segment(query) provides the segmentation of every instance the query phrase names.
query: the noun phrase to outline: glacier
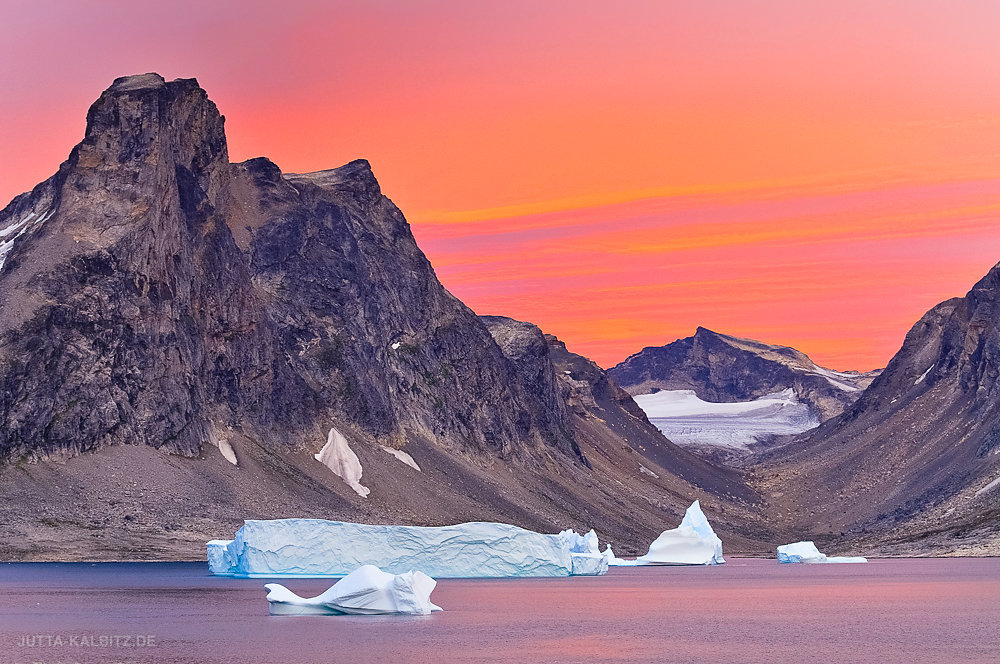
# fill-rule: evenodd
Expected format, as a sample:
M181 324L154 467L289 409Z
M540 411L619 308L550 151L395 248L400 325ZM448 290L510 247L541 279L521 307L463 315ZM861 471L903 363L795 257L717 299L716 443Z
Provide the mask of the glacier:
M400 614L405 615L426 615L443 609L430 602L430 596L436 585L436 580L418 571L410 571L400 574L389 574L372 565L363 565L347 575L321 594L311 598L301 597L280 584L272 583L265 585L270 615L339 615L343 614L370 615Z
M239 577L328 577L343 576L364 565L373 565L388 573L400 574L416 569L434 578L514 577L550 577L605 574L608 560L598 551L596 534L579 535L570 530L557 535L541 534L507 524L476 522L440 527L373 525L312 519L279 519L275 520L247 520L231 540L213 540L207 544L207 556L211 573Z
M653 394L638 395L633 398L654 425L673 442L683 446L713 446L745 451L754 443L776 435L797 434L818 426L819 422L808 406L798 400L793 389L789 389L750 401L727 403L708 402L701 399L691 390L662 390Z
M714 532L700 507L700 503L697 499L687 510L679 528L665 531L650 545L648 553L636 559L637 565L711 565L724 563L721 540Z
M863 557L831 557L821 553L812 541L802 541L777 547L777 557L779 563L807 563L811 564L822 563L866 563L867 559Z

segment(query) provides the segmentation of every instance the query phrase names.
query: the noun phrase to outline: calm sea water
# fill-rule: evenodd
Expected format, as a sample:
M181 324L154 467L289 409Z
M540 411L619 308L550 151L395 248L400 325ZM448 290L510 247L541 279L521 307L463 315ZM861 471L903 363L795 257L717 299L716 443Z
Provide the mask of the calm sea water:
M732 560L722 567L619 568L594 579L441 580L432 598L446 611L426 617L269 617L262 579L240 580L211 577L205 564L0 564L0 664L95 662L161 663L220 662L287 664L322 662L409 664L453 662L726 662L839 663L1000 662L1000 559L877 560L865 565L779 566L774 560ZM331 584L322 580L287 580L283 582L299 594L317 594Z

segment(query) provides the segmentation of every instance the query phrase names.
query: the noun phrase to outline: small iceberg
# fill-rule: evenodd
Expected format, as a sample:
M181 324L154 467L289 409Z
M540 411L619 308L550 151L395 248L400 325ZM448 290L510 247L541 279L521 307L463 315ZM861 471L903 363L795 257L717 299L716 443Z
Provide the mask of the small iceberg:
M700 507L700 503L696 500L688 509L679 527L662 533L650 546L647 554L636 559L636 565L711 565L724 563L721 540L714 532Z
M271 615L386 615L390 614L407 615L426 615L443 609L430 602L430 596L436 585L435 580L419 571L411 571L401 574L389 574L372 565L364 565L343 578L317 597L305 598L299 596L282 585L274 583L265 585Z
M826 563L867 563L867 559L863 557L830 557L820 552L812 541L802 541L777 547L777 557L779 563L805 563L809 564Z
M629 566L635 566L638 564L636 560L628 560L617 557L614 553L610 544L608 544L605 550L602 554L607 561L608 566L620 567Z
M417 569L435 578L546 577L605 574L608 560L597 550L597 536L592 531L583 537L572 531L565 531L559 535L541 534L507 524L478 522L439 527L373 525L312 519L281 519L277 520L247 520L232 540L213 540L207 544L207 556L211 572L217 575L241 577L330 577L343 576L363 565L372 565L394 575Z
M606 573L608 568L608 559L600 552L598 536L592 528L587 534L581 535L572 530L566 530L559 533L559 537L570 553L572 574L577 576L582 575L587 576L602 575Z

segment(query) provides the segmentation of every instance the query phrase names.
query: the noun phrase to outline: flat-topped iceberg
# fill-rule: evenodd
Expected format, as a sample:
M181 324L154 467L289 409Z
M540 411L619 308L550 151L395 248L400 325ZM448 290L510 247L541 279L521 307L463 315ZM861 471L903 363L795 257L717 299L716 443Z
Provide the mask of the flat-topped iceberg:
M779 563L866 563L867 559L863 557L830 557L820 552L812 541L802 541L777 547L777 556Z
M311 519L282 519L278 520L247 520L232 540L214 540L208 544L208 561L213 574L243 577L341 577L364 565L373 565L393 575L417 570L436 578L515 577L549 577L604 574L607 569L607 560L598 551L589 551L590 533L584 537L568 531L558 535L540 534L507 524L476 522L440 527L372 525Z
M310 598L301 597L280 584L266 584L270 615L339 615L343 614L372 615L398 614L407 615L426 615L443 609L431 603L430 596L436 585L436 581L420 571L398 574L389 574L372 565L364 565L346 576L320 595Z
M650 545L648 553L636 559L637 565L710 565L724 563L721 540L714 532L700 508L700 503L696 500L688 509L679 527L671 530L665 531Z

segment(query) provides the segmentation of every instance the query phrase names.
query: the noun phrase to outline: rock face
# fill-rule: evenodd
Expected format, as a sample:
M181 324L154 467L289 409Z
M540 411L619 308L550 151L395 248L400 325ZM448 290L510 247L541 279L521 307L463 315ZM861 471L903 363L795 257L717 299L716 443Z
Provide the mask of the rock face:
M873 541L875 547L894 540L894 551L909 553L928 551L1000 552L1000 491L996 480L1000 473L1000 266L993 268L965 297L948 300L931 309L909 330L902 347L882 373L844 414L821 425L798 441L772 453L771 468L762 469L765 490L792 512L794 529L809 528L830 540Z
M799 401L808 404L821 421L836 416L857 399L863 389L869 385L878 373L840 372L819 367L808 356L792 348L772 345L722 334L700 327L693 336L681 339L661 347L648 347L609 370L609 375L632 395L645 394L660 390L693 390L700 399L712 402L749 401L792 388Z
M596 527L626 553L671 521L689 500L700 498L724 529L739 522L756 497L737 473L711 467L677 448L655 431L629 397L591 363L569 357L532 325L480 318L442 287L399 210L385 197L365 160L316 174L286 174L265 158L230 164L221 114L193 79L171 81L151 74L118 79L90 109L85 137L55 175L0 211L0 504L0 525L10 533L0 558L199 557L203 541L235 530L243 519L300 516L435 525L469 520L506 521L539 531ZM332 432L365 491L356 491L315 458ZM750 550L767 546L749 531L734 537ZM405 447L413 465L385 452Z
M440 286L398 209L382 195L366 161L331 171L286 177L264 158L230 166L221 115L193 80L170 81L149 75L120 79L90 108L86 137L54 177L4 211L0 226L33 213L38 220L16 241L3 269L3 290L17 288L18 298L6 298L2 312L4 375L1 454L34 457L73 454L113 444L149 444L190 456L232 426L271 443L310 432L318 419L346 419L362 432L401 444L412 431L464 448L506 454L537 443L571 445L553 420L521 389L513 368L474 314Z

